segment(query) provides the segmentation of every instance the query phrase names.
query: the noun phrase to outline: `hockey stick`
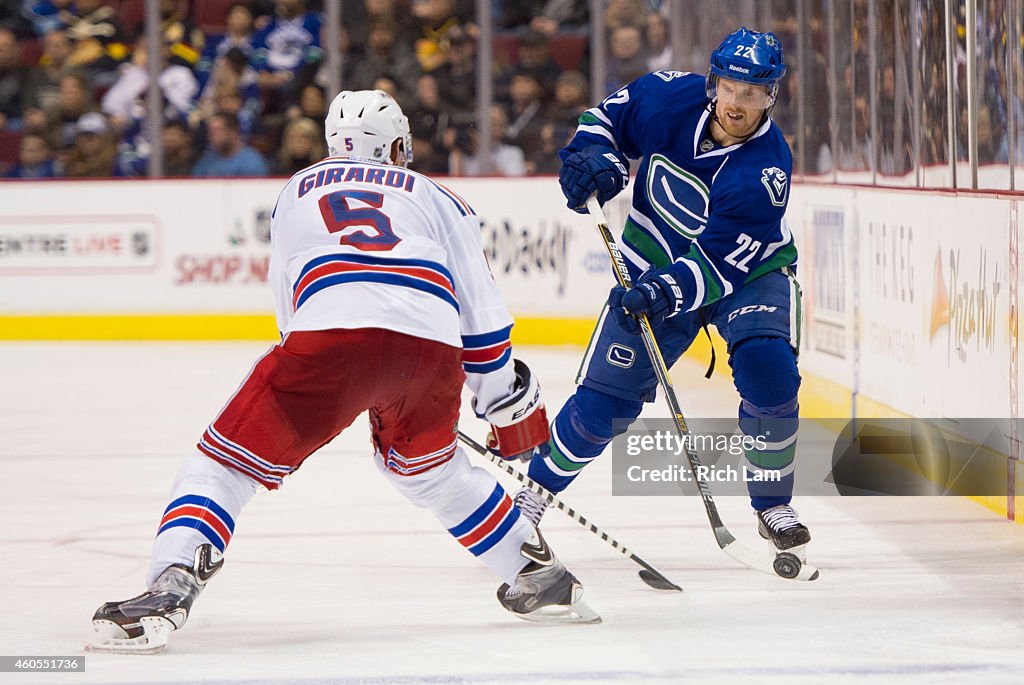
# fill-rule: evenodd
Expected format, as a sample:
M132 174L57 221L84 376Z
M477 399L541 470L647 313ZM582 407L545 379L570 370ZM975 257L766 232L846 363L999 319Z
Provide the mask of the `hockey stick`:
M457 435L466 445L498 466L521 482L528 488L548 501L549 505L553 505L606 542L622 554L642 567L639 576L650 587L661 590L682 591L681 587L673 583L657 570L591 522L561 501L553 494L513 467L509 463L468 436L460 430Z
M687 438L690 433L677 398L664 360L657 345L651 325L646 314L639 314L637 318L642 339L658 381L663 390L678 433L686 447L687 460L703 501L706 513L719 547L737 561L757 570L799 580L815 580L820 573L812 566L803 563L794 555L783 552L774 561L739 543L722 521L706 480L696 476L703 468L699 457ZM628 290L633 284L626 262L610 230L603 211L595 194L588 198L586 206L600 233L613 264L616 277L620 286ZM778 563L781 558L782 566Z

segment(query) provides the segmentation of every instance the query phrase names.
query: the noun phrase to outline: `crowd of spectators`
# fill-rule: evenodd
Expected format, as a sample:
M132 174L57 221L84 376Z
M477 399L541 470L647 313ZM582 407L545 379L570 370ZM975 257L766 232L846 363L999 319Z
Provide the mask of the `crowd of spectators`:
M834 4L831 26L828 2L809 2L804 5L804 26L800 23L796 0L774 2L772 27L786 47L789 70L774 117L789 140L799 170L808 174L874 170L886 176L904 177L917 166L948 165L950 119L947 107L948 76L945 8L942 0L874 0L874 28L870 26L872 4L865 0ZM1008 0L978 0L975 20L978 106L976 121L977 155L978 164L1005 164L1010 160L1011 122L1016 132L1016 164L1024 164L1024 17L1010 18ZM953 39L953 87L957 161L968 161L967 40L966 2L953 3L955 32ZM830 90L835 89L836 120L830 121ZM876 107L874 130L871 121L871 107ZM829 61L833 54L837 64L830 69ZM800 40L803 44L803 65L800 60ZM1009 76L1016 70L1016 84Z
M154 142L148 130L149 59L160 60L165 176L290 174L323 156L323 120L330 98L324 47L327 35L322 0L159 0L161 45L147 46L143 27L144 0L0 0L0 173L12 177L135 177L147 175ZM665 0L607 0L603 3L606 55L601 93L590 93L589 0L492 0L494 28L492 131L496 133L489 159L479 159L476 108L479 27L474 22L474 0L353 0L343 3L338 36L342 54L342 85L349 89L380 88L394 95L410 118L414 137L414 168L429 173L511 175L557 172L557 151L570 138L582 109L649 70L702 67L712 39L699 30L735 26L740 20L729 2L687 16L689 53L674 58ZM789 70L773 114L793 148L797 173L874 170L899 177L922 165L948 164L946 33L942 0L874 0L874 26L869 25L872 3L779 0L758 9L757 26L775 30L785 47ZM979 105L976 122L979 162L1006 163L1014 144L1017 163L1024 163L1024 18L1008 21L1007 0L978 0ZM955 64L957 159L967 159L966 52L964 2L958 6ZM1019 75L1015 85L1007 76L1014 63Z
M147 175L154 142L148 130L149 60L159 60L164 125L161 137L165 176L237 176L288 175L324 157L323 121L330 98L324 50L328 30L321 0L159 0L161 44L146 45L143 0L0 0L0 173L11 178L84 177L137 177ZM430 173L514 175L557 172L557 151L573 133L579 114L590 104L587 39L589 19L588 0L494 1L494 107L490 115L495 138L490 159L478 159L476 122L477 48L479 34L472 0L368 0L343 3L339 38L342 54L342 85L348 89L380 88L394 95L412 120L416 169ZM670 66L667 24L655 1L609 0L607 7L609 62L607 90L612 90L647 71Z

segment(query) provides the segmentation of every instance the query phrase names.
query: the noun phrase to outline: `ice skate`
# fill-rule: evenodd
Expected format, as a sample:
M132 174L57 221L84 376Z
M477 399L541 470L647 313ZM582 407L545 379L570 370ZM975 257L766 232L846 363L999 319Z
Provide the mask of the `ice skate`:
M583 587L555 556L539 531L535 531L534 537L522 545L521 553L529 562L519 573L514 587L504 584L498 589L497 596L500 603L513 614L525 620L548 623L600 623L601 617L582 601Z
M169 634L185 624L194 601L205 585L221 568L223 560L210 544L204 544L197 548L193 568L176 564L166 569L157 579L149 591L126 601L105 603L94 614L92 624L96 639L85 648L93 652L152 654L163 650L167 643Z
M514 501L520 511L535 527L539 526L539 522L550 503L548 499L528 488L524 487L515 494Z
M770 543L774 555L773 568L778 575L787 578L795 578L800 572L801 568L806 561L806 545L810 542L811 538L808 528L800 523L797 512L790 505L779 505L765 510L756 512L759 534Z

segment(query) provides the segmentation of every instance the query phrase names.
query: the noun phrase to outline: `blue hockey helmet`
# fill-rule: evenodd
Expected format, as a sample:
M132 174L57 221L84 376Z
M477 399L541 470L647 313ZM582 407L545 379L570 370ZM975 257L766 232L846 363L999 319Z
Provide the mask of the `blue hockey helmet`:
M719 77L747 83L765 86L768 97L764 109L774 105L780 82L786 71L781 43L773 33L753 31L743 27L730 34L711 55L709 72L707 80L707 93L710 100L715 101L717 94L717 84Z

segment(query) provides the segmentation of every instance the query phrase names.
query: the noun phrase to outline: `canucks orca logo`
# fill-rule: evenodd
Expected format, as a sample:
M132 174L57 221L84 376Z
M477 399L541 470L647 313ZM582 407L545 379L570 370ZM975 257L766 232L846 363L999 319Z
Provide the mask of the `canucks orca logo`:
M768 191L771 201L774 206L780 207L785 206L788 194L788 179L786 173L778 167L771 167L763 169L761 181Z
M709 209L709 189L699 178L672 163L669 159L661 155L653 155L647 175L647 194L652 206L661 218L673 229L688 238L694 239L703 232L706 226Z

